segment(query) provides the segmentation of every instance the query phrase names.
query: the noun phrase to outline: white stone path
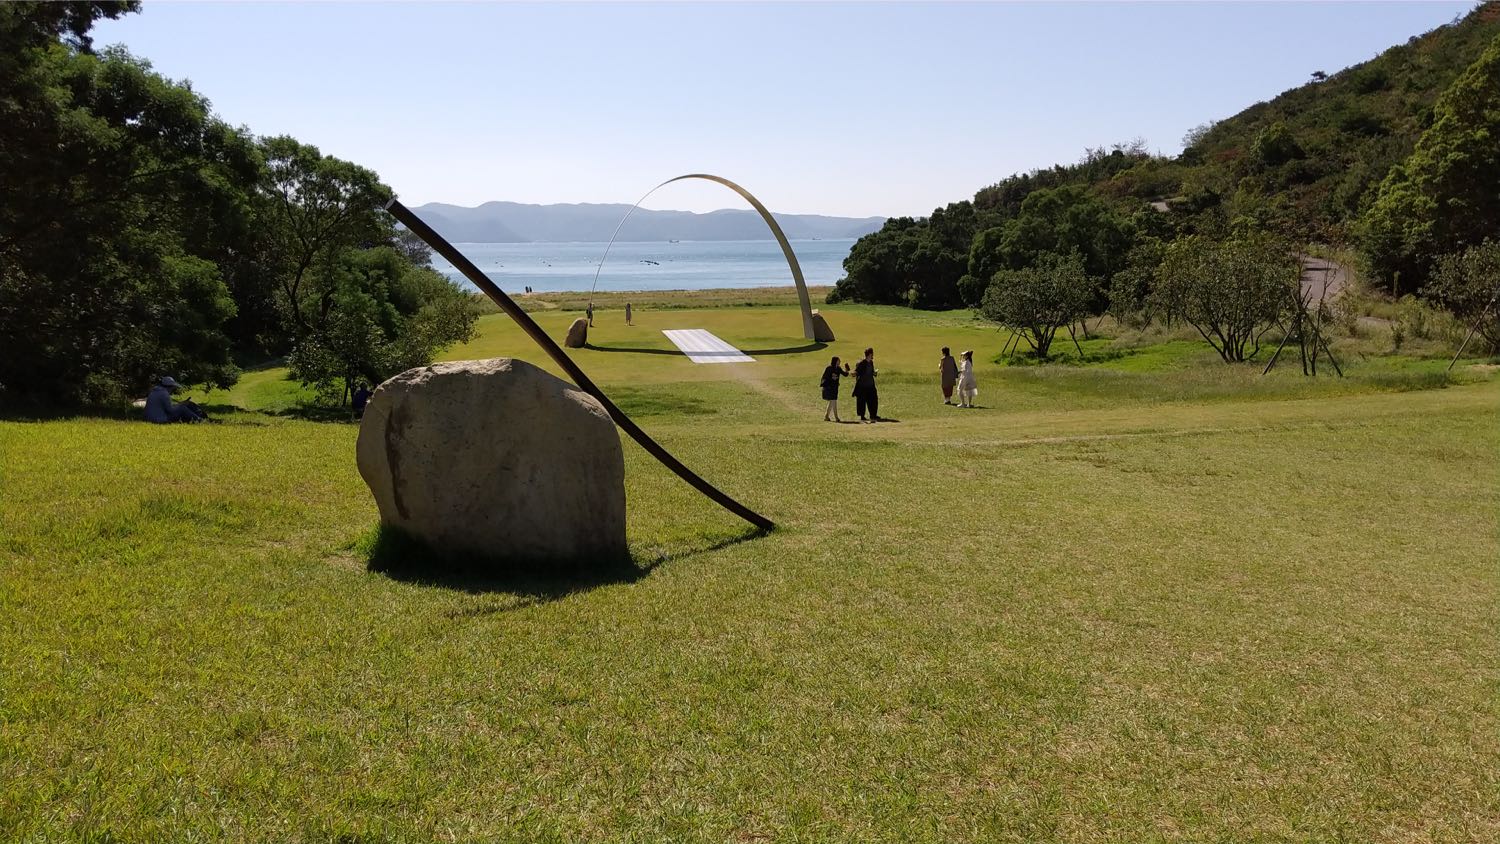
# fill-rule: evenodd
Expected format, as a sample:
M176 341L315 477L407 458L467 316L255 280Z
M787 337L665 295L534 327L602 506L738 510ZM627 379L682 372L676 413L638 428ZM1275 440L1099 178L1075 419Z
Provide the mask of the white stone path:
M664 334L695 363L713 363L754 362L754 359L706 330L697 329L687 330L663 330Z

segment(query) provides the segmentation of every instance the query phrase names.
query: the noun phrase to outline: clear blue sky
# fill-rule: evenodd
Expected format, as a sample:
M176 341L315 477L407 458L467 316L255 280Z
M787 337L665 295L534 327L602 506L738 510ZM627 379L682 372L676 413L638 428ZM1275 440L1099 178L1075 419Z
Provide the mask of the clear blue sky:
M261 135L290 134L329 153L371 167L408 202L630 202L670 175L707 170L741 182L775 211L848 215L923 215L1014 172L1077 159L1084 149L1142 136L1153 149L1175 155L1186 131L1303 83L1314 70L1333 72L1446 22L1473 7L1472 2L1356 3L1018 3L923 5L830 3L820 5L376 3L148 3L142 13L96 27L97 44L122 43L173 79L189 79L225 119ZM648 206L702 211L739 204L717 186L683 184L658 192Z

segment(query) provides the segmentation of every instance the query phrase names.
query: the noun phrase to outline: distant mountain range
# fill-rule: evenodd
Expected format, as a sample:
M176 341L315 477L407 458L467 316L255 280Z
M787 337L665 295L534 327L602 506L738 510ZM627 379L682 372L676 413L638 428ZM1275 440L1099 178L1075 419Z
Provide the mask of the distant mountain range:
M563 204L541 205L494 201L473 208L432 202L412 209L425 221L450 241L495 243L534 242L607 242L631 206L624 204ZM695 240L700 241L771 240L774 236L754 210L720 210L707 213L637 209L619 233L619 241ZM855 238L882 228L886 217L852 218L778 213L774 215L789 239L818 239Z

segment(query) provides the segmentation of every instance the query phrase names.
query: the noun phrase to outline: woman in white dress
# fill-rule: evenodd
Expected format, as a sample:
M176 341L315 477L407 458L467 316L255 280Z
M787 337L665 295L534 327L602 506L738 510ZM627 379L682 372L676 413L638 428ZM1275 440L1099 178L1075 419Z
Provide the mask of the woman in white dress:
M960 396L960 407L973 408L975 395L977 397L977 384L973 370L972 349L962 352L962 360L959 371L958 384Z

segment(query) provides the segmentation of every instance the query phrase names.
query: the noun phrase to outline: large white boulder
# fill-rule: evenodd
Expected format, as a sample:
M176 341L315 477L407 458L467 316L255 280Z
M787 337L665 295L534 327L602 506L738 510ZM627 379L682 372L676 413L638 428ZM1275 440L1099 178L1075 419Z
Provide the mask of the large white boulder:
M527 564L556 560L572 567L618 562L626 553L623 450L614 424L600 403L572 385L524 361L508 358L451 362L409 370L379 385L362 419L357 445L357 466L377 502L382 521L420 539L438 551Z

